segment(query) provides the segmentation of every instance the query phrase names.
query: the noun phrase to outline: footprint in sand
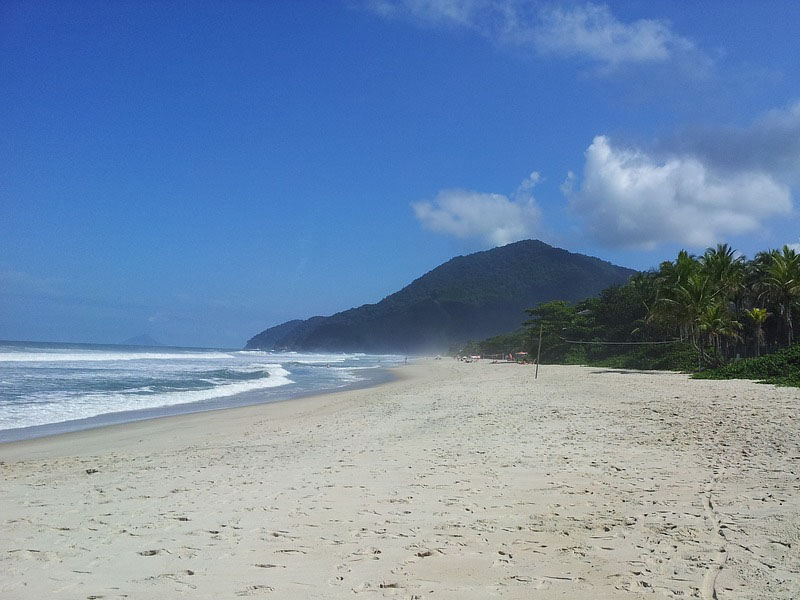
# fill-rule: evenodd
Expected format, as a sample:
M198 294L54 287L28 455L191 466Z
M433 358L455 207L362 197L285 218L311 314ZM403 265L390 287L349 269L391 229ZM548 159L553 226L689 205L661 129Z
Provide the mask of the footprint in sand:
M238 597L243 597L269 593L275 590L273 587L265 585L256 584L247 587L243 590L238 591L234 594Z
M493 561L492 567L507 567L511 566L515 564L513 560L513 555L506 550L500 549L498 552L498 556L494 562Z
M369 592L373 592L381 590L398 590L403 587L397 582L388 582L384 581L377 583L365 582L352 589L353 593Z

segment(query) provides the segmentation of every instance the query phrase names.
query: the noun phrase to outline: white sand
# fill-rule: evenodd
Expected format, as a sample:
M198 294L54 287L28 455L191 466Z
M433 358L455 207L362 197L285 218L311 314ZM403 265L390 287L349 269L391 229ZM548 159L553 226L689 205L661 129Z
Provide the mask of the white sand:
M533 368L507 364L463 364L448 360L407 367L404 379L381 387L285 403L164 419L0 446L0 598L225 598L262 595L283 599L373 597L475 599L490 598L800 598L800 391L740 381L693 381L680 374L630 373L579 367L543 367L536 382Z

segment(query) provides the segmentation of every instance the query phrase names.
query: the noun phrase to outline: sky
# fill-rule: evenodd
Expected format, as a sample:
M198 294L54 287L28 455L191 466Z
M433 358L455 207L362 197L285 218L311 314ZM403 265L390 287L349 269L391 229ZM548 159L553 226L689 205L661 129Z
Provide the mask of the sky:
M328 314L382 299L452 257L530 238L644 271L674 257L681 247L697 254L724 241L749 257L762 250L800 243L797 199L800 181L800 3L790 0L555 2L516 0L332 0L276 2L0 1L0 340L115 343L143 333L170 345L238 348L252 335L286 320Z

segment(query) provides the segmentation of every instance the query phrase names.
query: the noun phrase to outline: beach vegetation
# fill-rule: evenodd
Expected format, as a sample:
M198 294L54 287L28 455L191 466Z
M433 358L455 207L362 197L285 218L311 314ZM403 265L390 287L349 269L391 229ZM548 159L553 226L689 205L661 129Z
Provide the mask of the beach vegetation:
M743 360L733 361L718 368L702 370L694 374L693 377L704 379L750 379L765 383L780 385L800 387L800 343L778 351L772 354Z
M797 372L800 353L796 343L800 318L800 255L789 246L760 252L751 261L727 244L719 244L697 257L682 249L674 260L662 262L658 268L633 275L627 283L606 288L596 296L577 302L554 300L526 309L528 317L514 337L532 357L538 352L541 333L541 363L580 364L621 368L664 369L697 372L707 377L745 376L756 379L794 385L800 380ZM479 349L490 347L487 340L474 345Z

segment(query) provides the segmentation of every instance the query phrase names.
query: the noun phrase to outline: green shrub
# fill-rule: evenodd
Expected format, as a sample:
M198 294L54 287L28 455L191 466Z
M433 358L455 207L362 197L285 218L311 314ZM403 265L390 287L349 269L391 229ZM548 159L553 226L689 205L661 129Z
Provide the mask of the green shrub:
M588 363L586 348L585 346L571 346L564 352L562 360L563 364L578 365L583 365Z
M607 347L603 355L596 351L594 359L587 362L590 366L647 370L691 371L696 363L696 351L688 344L677 342L673 344L633 346L635 347L615 346Z
M780 385L800 387L800 344L796 344L788 348L770 355L733 362L719 368L707 370L694 374L694 378L705 379L747 379L756 380L763 383L770 383Z

